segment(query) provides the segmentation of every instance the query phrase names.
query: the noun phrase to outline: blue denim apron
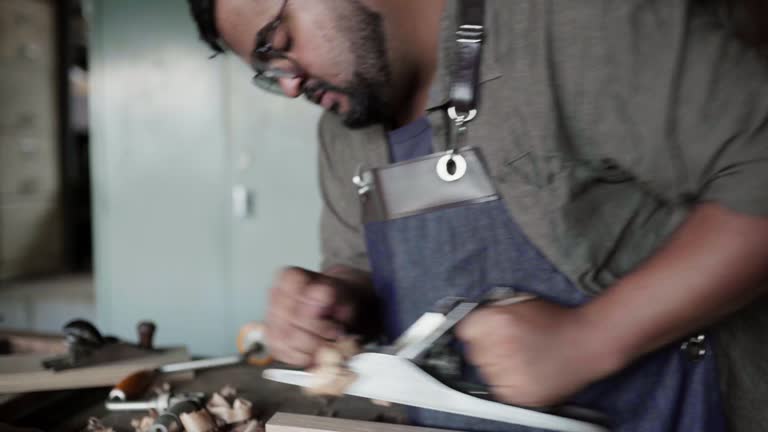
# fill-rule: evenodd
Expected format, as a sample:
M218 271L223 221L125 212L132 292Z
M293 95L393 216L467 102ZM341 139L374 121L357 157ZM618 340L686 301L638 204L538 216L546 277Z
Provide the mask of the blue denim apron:
M512 287L565 306L579 306L591 300L548 261L527 238L511 217L503 201L497 198L483 202L445 207L418 214L365 223L365 233L375 286L382 300L388 337L393 339L425 312L431 310L438 301L448 296L458 296L477 299L495 287ZM708 337L696 345L697 357L683 350L678 342L644 357L619 374L592 385L575 396L569 403L604 413L610 420L609 428L618 432L725 432L712 340ZM427 119L422 119L390 134L390 159L394 163L424 156L432 152L432 129ZM537 429L413 408L411 421L418 425L470 431L533 431Z

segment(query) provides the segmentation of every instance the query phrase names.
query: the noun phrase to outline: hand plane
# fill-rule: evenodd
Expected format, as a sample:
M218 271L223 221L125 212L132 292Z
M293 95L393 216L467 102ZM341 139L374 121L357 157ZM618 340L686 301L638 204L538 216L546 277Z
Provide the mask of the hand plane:
M468 301L452 298L445 313L437 312L425 313L390 346L372 348L349 359L346 365L358 378L345 390L345 394L393 403L536 428L565 432L608 432L607 428L601 424L605 419L601 414L578 408L571 411L579 413L579 418L554 414L569 410L536 410L504 404L475 395L485 393L472 391L471 387L446 379L452 372L440 373L453 368L454 362L442 356L431 356L434 346L446 346L445 341L453 327L476 308L484 304L508 305L534 299L534 295L516 294L507 294L503 300ZM266 379L303 387L311 387L315 381L310 372L282 369L266 369L263 374Z
M116 361L142 357L155 352L152 346L152 340L156 326L150 322L139 323L138 330L140 341L138 345L127 343L110 336L103 336L93 324L85 320L77 319L69 322L62 328L68 352L64 355L43 360L43 366L47 369L58 371L69 369L93 366Z

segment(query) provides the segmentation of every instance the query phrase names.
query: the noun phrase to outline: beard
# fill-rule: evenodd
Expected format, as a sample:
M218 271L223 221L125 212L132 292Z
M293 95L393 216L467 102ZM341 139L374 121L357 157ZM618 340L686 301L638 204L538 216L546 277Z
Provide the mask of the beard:
M394 111L390 88L392 75L388 60L385 35L381 16L355 1L350 1L346 19L342 19L337 22L341 35L349 41L355 63L352 79L342 85L335 85L322 81L317 81L308 85L304 90L305 96L312 101L321 91L332 91L345 95L349 102L347 111L341 115L345 126L355 129L381 123L388 124L392 121Z

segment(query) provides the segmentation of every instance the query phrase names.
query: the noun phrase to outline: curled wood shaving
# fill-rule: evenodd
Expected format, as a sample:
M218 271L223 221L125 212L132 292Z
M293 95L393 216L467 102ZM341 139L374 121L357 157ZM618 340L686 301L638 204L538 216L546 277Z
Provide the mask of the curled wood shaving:
M157 396L161 396L160 395L172 393L172 387L170 383L166 382L161 383L153 386L150 391Z
M315 355L315 362L316 366L308 370L312 375L312 384L304 391L311 395L339 396L343 395L346 389L357 379L357 375L346 367L345 362L360 351L360 349L356 339L350 338L346 338L319 348Z
M346 360L361 352L360 343L359 339L356 337L346 337L338 340L334 345L337 350L341 353L345 360Z
M100 419L93 417L88 419L88 424L86 428L86 432L115 432L113 428L105 426Z
M140 418L135 418L131 420L131 426L134 428L135 432L149 432L152 426L159 415L157 411L153 409L148 410L148 415Z
M155 421L155 418L149 416L145 416L139 419L132 419L131 424L135 431L136 432L149 432L151 429Z
M235 398L237 395L237 389L230 385L225 385L218 393L225 398L230 399Z
M211 414L225 424L231 424L246 421L252 419L252 403L241 398L237 398L231 403L218 393L214 393L206 405L206 407Z
M204 409L189 413L182 413L179 417L184 428L188 432L209 432L217 430L217 426L215 421L207 411Z

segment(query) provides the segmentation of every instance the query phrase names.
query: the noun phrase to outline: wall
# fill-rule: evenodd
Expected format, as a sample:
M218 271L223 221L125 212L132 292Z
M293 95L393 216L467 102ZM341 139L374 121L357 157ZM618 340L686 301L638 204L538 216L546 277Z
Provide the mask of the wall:
M317 226L320 205L315 171L317 109L305 103L266 95L250 85L248 68L230 55L209 59L210 51L199 41L184 0L101 0L88 2L86 13L90 24L91 72L91 159L94 197L95 277L98 325L123 337L134 337L136 321L149 318L158 324L158 344L187 344L193 353L211 355L233 352L237 327L247 320L263 318L267 291L276 267L288 264L316 267L319 260ZM252 211L245 219L233 215L233 188L241 184L252 198Z

